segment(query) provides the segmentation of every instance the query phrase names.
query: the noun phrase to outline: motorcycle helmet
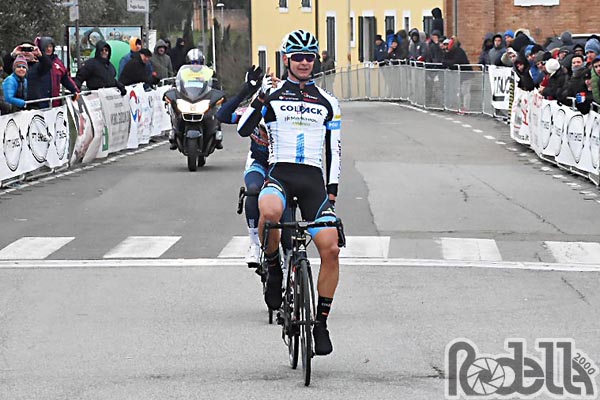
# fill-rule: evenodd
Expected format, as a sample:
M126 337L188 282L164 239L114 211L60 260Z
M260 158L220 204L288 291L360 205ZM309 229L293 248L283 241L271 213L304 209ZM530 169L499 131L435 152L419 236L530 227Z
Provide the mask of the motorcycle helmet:
M286 54L302 52L303 53L310 53L319 54L319 46L318 41L315 36L311 33L304 30L300 29L291 32L286 36L284 48L282 48Z
M205 59L204 55L199 49L195 48L190 50L189 50L186 56L187 62L191 64L195 64L204 65L205 63Z

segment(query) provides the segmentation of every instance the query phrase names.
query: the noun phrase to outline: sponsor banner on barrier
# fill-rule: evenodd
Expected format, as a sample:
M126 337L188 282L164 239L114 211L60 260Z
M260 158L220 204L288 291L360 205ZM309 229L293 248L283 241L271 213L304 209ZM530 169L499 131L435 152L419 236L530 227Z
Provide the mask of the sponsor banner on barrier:
M127 148L136 148L141 144L145 144L149 143L150 136L151 114L152 109L149 104L148 95L145 91L142 84L139 84L128 87L127 86L131 120L129 138Z
M540 133L542 128L542 124L541 117L542 113L543 97L536 91L532 92L529 92L529 125L530 143L530 147L540 156L542 147L541 141L541 137Z
M96 137L96 133L93 124L92 117L88 111L86 103L81 95L75 103L71 99L67 99L67 104L75 125L77 132L77 136L74 143L73 152L70 159L71 164L90 162L96 158L102 141L102 137Z
M171 128L171 122L170 117L167 110L166 104L163 100L164 95L172 86L162 86L157 88L157 90L153 91L152 94L154 96L153 103L152 137L153 136L161 135L163 131L169 131Z
M2 151L0 155L0 180L8 179L37 169L43 166L54 168L64 165L68 162L69 138L69 130L66 121L66 107L62 106L50 110L40 111L26 111L0 116L0 130L2 137Z
M510 106L509 100L510 94L510 89L512 70L511 68L489 65L489 70L492 98L492 104L495 109L505 110L509 110Z
M588 138L588 143L590 154L590 159L591 165L596 174L600 174L600 114L594 111L590 111L587 117L585 128L586 135Z
M510 134L512 139L522 144L530 144L530 119L529 121L530 113L529 105L531 94L518 88L515 88L514 98L512 106L511 115Z
M128 141L130 125L130 114L129 105L127 100L127 96L121 96L120 92L113 88L107 88L103 89L99 89L98 92L102 106L105 122L108 129L108 152L113 153L125 149Z
M109 144L109 137L107 125L105 121L101 101L98 92L94 91L89 94L82 96L89 115L92 125L93 138L88 149L88 153L95 158L103 158L108 156Z

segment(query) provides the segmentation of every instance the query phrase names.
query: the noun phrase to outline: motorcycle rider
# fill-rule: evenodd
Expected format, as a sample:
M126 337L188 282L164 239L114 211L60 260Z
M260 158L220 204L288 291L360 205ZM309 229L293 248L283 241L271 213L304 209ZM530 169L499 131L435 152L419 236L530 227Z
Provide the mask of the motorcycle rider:
M205 57L203 53L199 49L195 48L188 51L186 58L187 64L192 65L205 65ZM220 123L218 120L217 130L215 136L216 143L215 148L220 150L223 149L222 139L223 139ZM170 150L177 150L177 144L175 136L175 126L169 134ZM217 88L220 86L217 79L213 77L212 87Z

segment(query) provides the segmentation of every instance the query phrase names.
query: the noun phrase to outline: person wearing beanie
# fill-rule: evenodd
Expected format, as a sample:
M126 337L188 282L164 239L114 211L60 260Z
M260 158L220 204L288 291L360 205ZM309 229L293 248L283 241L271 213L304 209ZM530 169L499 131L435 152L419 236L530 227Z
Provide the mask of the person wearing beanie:
M118 77L122 73L123 69L127 63L131 60L132 56L137 53L142 49L142 40L138 37L132 36L129 41L130 48L130 52L123 56L119 62Z
M388 50L387 45L380 34L378 34L375 39L375 43L373 56L372 61L375 61L380 63L380 65L385 61L387 56Z
M578 94L586 91L586 86L584 77L589 70L585 68L584 61L584 57L580 55L576 55L572 57L572 66L571 64L572 75L566 82L563 92L562 97L566 99L567 97L575 98ZM570 105L568 101L566 105Z
M540 86L540 92L547 100L558 100L564 103L563 91L565 86L566 76L560 65L559 61L553 58L551 58L545 62L545 67L548 78L548 83L546 87Z
M587 64L591 64L594 59L599 55L600 55L600 42L595 38L591 38L586 42L584 51L587 58Z
M591 76L591 80L593 97L595 102L600 102L600 56L598 56L592 61Z
M147 67L151 63L152 53L149 49L144 48L134 55L130 61L125 66L122 73L119 78L120 82L125 85L133 85L137 83L144 83L145 88L158 83L158 79L154 73L149 73Z
M28 86L27 75L29 69L27 59L23 56L17 56L13 64L13 73L6 78L2 83L2 87L4 94L4 101L13 107L12 111L24 110L26 106Z
M512 47L512 44L515 36L513 31L511 30L506 30L503 35L505 44L506 44L506 47Z

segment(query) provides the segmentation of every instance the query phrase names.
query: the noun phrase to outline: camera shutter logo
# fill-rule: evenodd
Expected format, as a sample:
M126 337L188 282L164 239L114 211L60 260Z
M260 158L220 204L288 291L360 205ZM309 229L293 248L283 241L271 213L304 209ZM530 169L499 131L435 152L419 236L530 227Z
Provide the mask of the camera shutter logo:
M541 120L542 138L542 142L543 150L547 148L549 144L552 131L552 112L550 104L548 104L542 109Z
M592 160L592 164L595 169L598 169L600 166L600 116L595 115L593 121L591 125L590 134L590 138L589 143L591 156Z
M54 142L58 157L61 161L67 152L68 145L67 128L66 122L63 111L59 111L56 116L55 125L55 133Z
M35 115L30 122L27 135L29 147L34 157L39 163L43 163L46 159L52 138L43 116L39 115Z
M563 138L563 133L565 129L566 113L563 109L559 109L553 117L552 119L551 136L553 135L557 137L559 145L555 148L554 156L558 156L560 154Z
M584 119L582 115L574 115L569 121L566 128L567 134L567 142L570 149L573 157L577 164L580 162L582 153L584 148L584 138L585 134L584 125Z
M20 129L14 120L15 119L10 119L6 125L4 133L3 148L6 164L11 171L16 171L19 165L23 144L23 140Z

